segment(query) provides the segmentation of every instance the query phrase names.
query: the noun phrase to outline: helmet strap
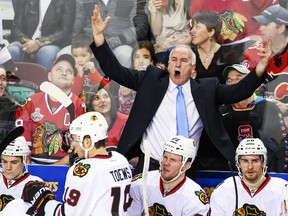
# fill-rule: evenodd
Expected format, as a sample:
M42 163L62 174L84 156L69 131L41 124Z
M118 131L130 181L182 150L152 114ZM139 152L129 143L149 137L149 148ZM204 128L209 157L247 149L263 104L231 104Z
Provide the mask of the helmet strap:
M161 177L162 181L167 184L168 184L176 180L176 178L177 180L179 176L187 170L183 170L183 168L185 165L188 159L188 158L183 159L185 158L183 158L181 167L180 168L177 175L172 179L168 181L164 180L162 177L161 175ZM162 168L160 165L160 172ZM190 162L190 167L188 169L191 167L191 163Z

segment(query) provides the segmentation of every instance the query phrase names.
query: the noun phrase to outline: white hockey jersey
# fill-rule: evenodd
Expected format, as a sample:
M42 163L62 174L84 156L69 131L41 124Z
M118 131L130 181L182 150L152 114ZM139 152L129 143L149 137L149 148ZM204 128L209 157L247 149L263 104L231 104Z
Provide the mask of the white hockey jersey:
M45 216L59 216L63 215L76 216L83 215L87 216L94 215L109 215L118 216L126 215L127 210L130 205L131 201L129 194L132 177L132 174L127 159L122 155L114 151L108 155L97 155L92 158L82 160L68 169L66 178L65 189L63 196L64 203L62 204L54 200L48 202L45 207Z
M270 216L280 216L285 215L284 206L284 198L285 186L288 182L283 179L274 177L267 176L267 178L260 188L252 194L249 189L240 178L237 176L235 177L236 181L238 194L238 207L237 212L244 216L249 215ZM235 210L236 202L235 189L232 176L217 187L212 193L210 200L211 216L231 216Z
M26 183L33 180L42 181L43 181L42 179L36 176L34 176L27 172L21 177L15 181L16 180L7 180L1 172L0 175L0 194L4 194L13 196L15 198L21 198L22 192L24 187Z
M148 200L148 204L149 212L155 212L151 215L167 215L179 216L177 215L186 216L184 215L190 216L195 215L199 216L204 215L206 216L209 209L208 199L206 194L202 188L196 183L187 177L176 187L167 193L164 192L162 180L160 177L160 171L150 171L148 174L147 186ZM144 211L143 202L143 195L142 188L143 182L141 174L139 174L133 177L133 181L131 186L130 195L133 200L129 209L128 210L128 216L139 216Z
M1 172L0 175L0 195L5 197L2 197L2 202L0 202L0 211L5 206L12 200L17 198L21 198L23 189L26 183L33 180L42 181L44 181L42 179L36 176L30 175L31 174L27 172L17 180L7 180L3 174Z

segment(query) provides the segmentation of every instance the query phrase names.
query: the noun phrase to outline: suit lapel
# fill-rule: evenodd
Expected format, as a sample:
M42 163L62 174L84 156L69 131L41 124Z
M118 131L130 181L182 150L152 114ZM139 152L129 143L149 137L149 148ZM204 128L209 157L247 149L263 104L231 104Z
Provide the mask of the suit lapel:
M194 79L190 79L191 91L193 98L194 99L197 110L199 113L201 120L203 116L206 116L205 99L207 97L203 97L203 90L200 86Z

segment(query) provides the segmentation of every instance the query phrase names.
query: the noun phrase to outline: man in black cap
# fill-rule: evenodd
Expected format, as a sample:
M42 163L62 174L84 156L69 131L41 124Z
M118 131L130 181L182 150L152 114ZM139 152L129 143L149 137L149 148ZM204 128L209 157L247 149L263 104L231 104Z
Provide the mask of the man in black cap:
M267 41L270 36L272 36L272 53L273 55L268 65L267 70L268 75L267 81L271 81L267 83L260 88L259 93L265 97L267 96L269 100L277 105L283 114L286 127L288 127L288 59L288 10L278 5L269 7L264 10L261 15L253 17L255 21L259 22L261 24L260 29L262 36L262 41L258 41L249 48L245 54L243 64L251 70L255 66L259 60L257 54L259 51L258 49L262 47ZM287 165L287 171L288 169L288 163ZM287 159L288 162L288 156Z
M269 171L278 171L278 158L277 152L287 130L284 124L282 116L277 106L273 103L264 99L263 97L253 94L246 99L233 104L225 104L220 107L220 111L225 128L235 148L239 145L240 141L246 138L260 138L268 150L268 157ZM228 85L237 83L245 77L245 76L251 72L243 65L235 64L226 67L223 72L223 77Z
M60 102L43 92L39 92L26 99L20 106L16 113L16 126L22 126L26 129L23 135L31 146L31 159L33 163L42 164L68 164L68 160L61 159L68 154L61 149L62 139L61 132L69 129L70 121L70 116L66 108ZM59 56L53 64L49 73L48 74L48 80L53 84L60 88L73 102L75 106L75 111L76 117L84 113L85 105L81 99L70 91L74 78L77 73L74 57L68 54L64 54Z

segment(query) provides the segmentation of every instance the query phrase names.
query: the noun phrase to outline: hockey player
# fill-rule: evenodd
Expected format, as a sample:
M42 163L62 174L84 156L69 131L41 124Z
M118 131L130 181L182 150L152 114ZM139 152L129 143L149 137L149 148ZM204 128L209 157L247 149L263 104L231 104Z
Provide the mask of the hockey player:
M58 165L69 164L64 158L67 154L62 148L62 141L61 132L69 129L70 120L70 116L66 108L58 101L54 98L43 92L39 92L26 99L20 106L16 113L16 126L23 126L25 129L24 136L31 146L31 162L38 164L51 164ZM60 88L73 102L75 106L75 111L76 117L84 113L85 111L85 104L80 98L71 92L71 88L74 78L77 73L75 66L75 59L70 54L63 54L57 58L48 74L48 80L53 84Z
M132 175L127 159L123 156L115 151L111 152L107 152L105 148L105 141L107 137L107 132L108 126L104 117L99 112L88 112L75 119L70 126L69 130L74 140L72 144L75 152L80 157L87 155L89 158L81 160L77 163L70 167L67 173L65 187L65 191L63 197L63 203L53 200L49 200L53 197L50 189L35 181L27 183L23 191L22 199L30 206L26 214L31 215L61 216L62 215L76 216L83 215L126 215L126 211L130 204L129 193ZM95 145L84 150L83 140L87 139L87 135Z
M32 176L28 171L27 164L27 156L31 153L25 139L22 135L10 143L3 152L1 156L2 170L0 173L0 212L7 204L7 203L16 198L20 198L25 184L31 180L35 180L42 181L42 179L36 176ZM23 170L24 166L26 168Z
M211 216L228 215L260 215L258 216L271 215L276 216L285 215L285 209L286 205L284 203L284 193L286 190L286 185L288 182L280 178L271 177L266 173L267 169L266 162L267 164L267 151L262 141L257 138L248 138L242 140L236 150L236 154L235 159L238 170L239 177L235 177L235 184L233 177L230 177L218 186L213 192L210 200Z
M149 212L154 212L150 215L180 215L184 216L199 215L206 215L209 209L208 199L203 189L196 183L184 175L185 173L190 167L195 158L196 152L195 140L182 137L183 136L175 136L164 144L164 150L160 164L160 171L155 170L148 173L147 187L148 199L147 203L149 208ZM143 202L143 194L142 187L143 183L142 174L139 174L133 177L130 193L132 200L131 206L128 210L128 215L140 216L144 209Z

